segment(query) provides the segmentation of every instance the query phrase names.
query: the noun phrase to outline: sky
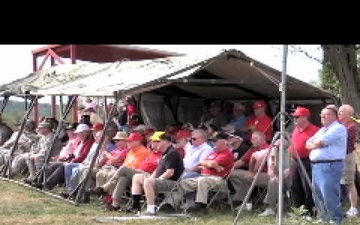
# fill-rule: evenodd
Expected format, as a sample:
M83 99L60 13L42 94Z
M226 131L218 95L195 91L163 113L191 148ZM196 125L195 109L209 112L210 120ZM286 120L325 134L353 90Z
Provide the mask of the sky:
M280 71L283 70L284 45L137 45L151 48L175 52L191 54L206 53L210 53L214 51L220 51L224 49L236 49L241 51L248 56ZM321 62L323 53L319 45L288 45L288 51L286 63L286 70L287 74L306 82L318 81L318 77L319 71L322 67ZM305 55L302 51L306 52L308 56ZM296 49L302 50L300 52Z
M241 51L246 55L272 67L280 71L283 71L283 45L134 45L136 46L162 50L167 51L189 54L210 53L217 50L219 52L224 49L237 49ZM26 76L33 72L33 60L31 51L45 45L0 45L0 53L1 77L0 84L4 84ZM316 60L312 59L313 58L320 60L322 59L322 50L320 49L320 45L289 45L288 48L289 49L286 64L286 70L287 74L306 82L318 81L318 72L321 68L321 64ZM304 54L294 50L295 47L300 48L312 57L310 58ZM37 64L41 64L42 59L39 59Z
M283 70L283 53L284 45L133 45L135 46L166 51L189 54L205 54L213 52L219 52L225 49L236 49L241 51L246 55L269 66L281 71ZM287 74L303 81L315 84L314 82L318 82L318 73L322 66L319 62L322 58L323 53L319 45L289 45L286 63L286 70ZM5 84L26 76L33 72L33 62L32 51L47 45L0 45L0 58L1 74L0 85ZM45 103L50 103L50 97L40 98L40 102ZM308 57L303 53L293 50L301 48L300 49L307 53ZM37 61L38 66L42 62L43 58L39 58ZM63 60L67 63L70 63L66 60ZM45 65L49 67L49 63Z

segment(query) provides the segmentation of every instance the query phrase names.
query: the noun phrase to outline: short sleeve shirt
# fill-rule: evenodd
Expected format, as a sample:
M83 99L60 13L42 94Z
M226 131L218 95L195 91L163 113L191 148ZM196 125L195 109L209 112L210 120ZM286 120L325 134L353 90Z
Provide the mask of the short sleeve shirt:
M174 173L172 177L168 178L170 180L178 180L182 173L184 169L184 167L182 159L180 154L174 147L170 146L162 155L162 157L156 169L155 177L157 178L167 170L170 169L174 169Z

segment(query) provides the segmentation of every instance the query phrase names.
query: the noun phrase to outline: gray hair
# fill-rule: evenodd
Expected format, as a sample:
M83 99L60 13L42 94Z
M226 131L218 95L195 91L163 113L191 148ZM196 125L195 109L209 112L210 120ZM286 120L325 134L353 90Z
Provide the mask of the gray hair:
M192 133L196 133L200 135L204 140L207 140L208 139L208 135L206 131L202 129L196 129L192 131Z

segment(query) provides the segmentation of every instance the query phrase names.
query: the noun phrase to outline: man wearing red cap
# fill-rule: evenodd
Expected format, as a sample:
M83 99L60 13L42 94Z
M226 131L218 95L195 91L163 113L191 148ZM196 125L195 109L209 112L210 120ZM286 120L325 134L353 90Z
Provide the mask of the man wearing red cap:
M184 158L185 154L185 147L187 143L189 143L191 136L191 132L187 130L180 130L176 133L175 138L176 144L176 148L179 152L182 158Z
M273 131L272 118L266 114L266 104L263 100L259 100L259 101L254 102L253 107L254 115L250 116L246 124L246 130L250 132L250 136L253 131L258 131L263 132L266 136L266 140L269 144L272 140L273 136Z
M292 174L292 185L291 189L294 207L298 208L303 205L307 211L308 216L313 216L313 210L314 204L312 196L312 192L309 184L306 180L305 175L301 169L300 165L297 159L298 157L306 170L307 177L308 175L311 181L312 176L311 171L311 163L309 157L310 152L306 147L306 141L317 132L320 128L316 126L309 121L311 114L310 110L304 107L299 107L296 108L295 112L291 114L294 119L295 127L291 137L292 144L289 148L290 155L293 159L290 169L285 170L287 174Z

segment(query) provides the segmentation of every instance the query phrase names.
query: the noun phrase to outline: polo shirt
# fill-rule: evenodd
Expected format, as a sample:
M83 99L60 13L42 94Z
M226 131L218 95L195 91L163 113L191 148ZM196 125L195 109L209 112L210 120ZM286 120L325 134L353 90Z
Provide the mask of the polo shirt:
M331 160L344 159L346 156L347 134L346 128L342 124L337 121L335 121L327 127L322 127L306 142L311 142L315 140L320 140L324 143L324 147L319 148L311 150L309 157L311 161L316 160Z
M248 151L243 157L242 160L245 164L247 167L249 163L252 155L253 153L260 150L269 148L270 147L269 144L266 143L259 147L251 147Z
M356 149L356 145L358 137L358 127L356 123L352 120L350 120L350 121L346 123L342 123L345 127L347 130L347 153L351 153L352 152Z
M134 148L129 151L123 164L123 165L128 167L130 168L137 169L142 162L147 158L150 153L148 149L142 145L141 145Z
M265 114L265 115L257 117L255 116L251 116L248 120L246 124L247 127L251 126L255 126L255 130L264 133L266 137L266 141L271 141L273 137L273 129L272 120L269 116Z
M311 123L309 125L304 128L306 129L300 130L299 127L295 127L291 137L292 144L289 148L289 151L291 155L295 160L296 158L296 151L295 153L296 149L301 159L304 159L309 157L310 152L306 147L306 141L316 133L320 128Z
M162 152L154 151L152 151L148 157L141 163L138 169L142 170L142 171L150 173L150 174L154 172L159 163L160 160L162 156Z
M180 154L173 146L169 146L162 155L162 157L156 169L155 175L155 179L156 178L163 174L166 170L170 169L174 169L174 173L172 177L168 178L170 180L174 180L174 181L178 180L182 173L183 173L184 167L182 159Z
M224 170L218 172L213 168L206 168L201 170L201 174L204 175L212 175L216 176L225 177L229 172L233 166L234 164L234 158L233 154L231 150L227 148L228 149L226 149L222 151L216 151L216 150L205 158L205 160L212 160L216 161L218 165L224 167Z

